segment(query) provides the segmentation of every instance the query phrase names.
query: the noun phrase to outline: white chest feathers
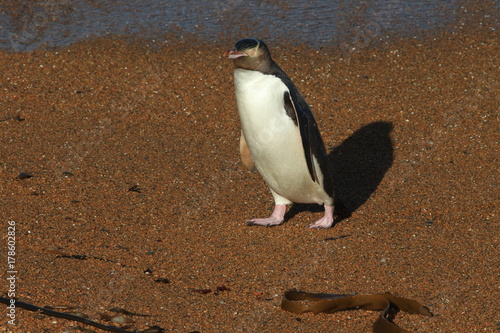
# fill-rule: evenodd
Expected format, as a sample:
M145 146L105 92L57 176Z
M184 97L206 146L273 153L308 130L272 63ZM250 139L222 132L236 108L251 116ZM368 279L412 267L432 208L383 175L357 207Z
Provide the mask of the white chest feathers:
M257 149L256 145L267 145L273 142L277 143L283 140L289 140L289 136L300 130L286 113L284 106L284 94L289 91L288 87L277 77L273 75L266 75L259 72L240 69L236 69L234 75L236 96L239 114L245 136L249 142L250 149Z

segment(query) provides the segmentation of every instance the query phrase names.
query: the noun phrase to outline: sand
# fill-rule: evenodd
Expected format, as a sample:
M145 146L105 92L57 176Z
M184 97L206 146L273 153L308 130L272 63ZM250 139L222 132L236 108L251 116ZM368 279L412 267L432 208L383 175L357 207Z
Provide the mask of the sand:
M273 208L271 193L259 174L244 170L238 156L239 125L232 82L232 64L221 55L228 46L186 40L166 44L115 37L87 40L63 49L18 53L0 52L1 232L2 245L7 242L8 221L15 221L15 294L19 300L41 306L73 306L93 320L107 323L98 313L114 314L108 310L117 307L148 316L132 316L131 330L142 330L154 325L175 332L369 332L378 313L369 311L348 311L332 314L293 314L279 309L284 292L292 288L310 292L374 294L387 292L422 302L435 314L434 318L400 313L395 323L413 332L492 332L499 329L498 203L499 127L499 37L495 30L481 28L417 39L399 40L346 53L335 47L318 50L303 46L269 45L274 57L299 88L313 110L332 160L339 197L354 211L351 217L326 230L312 230L305 227L323 214L316 206L295 206L284 225L271 228L245 226L246 218L267 216ZM82 324L16 309L16 327L7 324L6 309L2 306L1 332L78 332ZM7 248L2 246L2 276L7 277ZM5 278L2 297L7 297ZM33 177L19 177L23 171Z

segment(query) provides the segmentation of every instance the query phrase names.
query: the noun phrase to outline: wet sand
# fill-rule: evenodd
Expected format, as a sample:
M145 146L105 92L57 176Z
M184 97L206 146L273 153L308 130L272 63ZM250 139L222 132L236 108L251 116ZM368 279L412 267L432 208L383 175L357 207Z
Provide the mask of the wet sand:
M149 317L132 316L132 329L142 330L154 324L173 332L369 332L378 313L367 311L349 311L332 314L292 314L279 309L283 293L291 288L313 292L374 294L386 292L417 300L430 308L435 317L399 314L395 323L413 332L492 332L498 329L498 260L499 70L499 34L486 28L418 40L403 40L346 54L337 49L313 49L283 45L269 45L277 62L290 75L312 108L333 162L339 196L355 213L329 230L310 230L305 227L323 214L315 206L295 206L284 225L271 228L245 226L245 218L268 216L274 202L260 175L243 170L238 157L239 124L232 83L232 64L220 55L229 45L206 45L192 40L164 45L111 37L83 42L64 49L15 54L0 52L0 103L2 244L7 238L7 221L16 221L16 295L19 300L41 306L74 306L94 320L104 322L99 315L117 306ZM16 309L17 331L2 314L0 332L77 332L80 324ZM23 171L34 177L15 179Z

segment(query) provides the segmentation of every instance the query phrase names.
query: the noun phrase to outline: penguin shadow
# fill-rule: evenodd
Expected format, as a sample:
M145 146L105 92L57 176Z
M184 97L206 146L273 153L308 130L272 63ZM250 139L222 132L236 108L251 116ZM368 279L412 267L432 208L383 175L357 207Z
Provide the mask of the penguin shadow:
M336 215L334 225L351 216L358 208L364 204L375 191L393 162L394 158L393 146L390 134L393 128L392 123L380 121L371 123L360 128L338 146L330 149L328 157L332 169L331 171L334 181L334 187L336 195L335 211ZM294 203L285 216L285 222L299 213L304 211L315 212L323 212L323 207L319 205Z

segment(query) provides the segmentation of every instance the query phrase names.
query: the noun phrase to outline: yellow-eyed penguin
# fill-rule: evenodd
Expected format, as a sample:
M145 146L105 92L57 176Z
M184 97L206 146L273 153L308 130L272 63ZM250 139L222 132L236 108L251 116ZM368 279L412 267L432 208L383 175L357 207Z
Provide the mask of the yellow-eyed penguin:
M341 203L335 198L330 166L321 136L311 110L291 80L272 58L265 43L257 39L242 39L236 43L234 49L227 51L223 54L234 62L234 82L236 98L242 129L240 148L243 164L250 169L254 165L270 187L275 201L275 207L271 217L251 219L247 221L247 225L258 225L271 226L283 223L287 205L293 202L300 203L315 203L324 205L325 212L323 217L308 227L313 228L330 228L334 221L334 203Z

